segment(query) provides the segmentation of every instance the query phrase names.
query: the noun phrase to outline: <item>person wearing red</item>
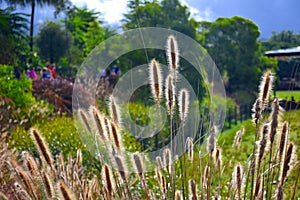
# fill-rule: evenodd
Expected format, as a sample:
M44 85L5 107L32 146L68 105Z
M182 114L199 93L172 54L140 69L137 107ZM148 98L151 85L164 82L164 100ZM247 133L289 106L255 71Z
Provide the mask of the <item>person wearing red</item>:
M49 68L48 68L51 74L52 79L56 79L56 72L55 68L56 68L54 63L50 65Z

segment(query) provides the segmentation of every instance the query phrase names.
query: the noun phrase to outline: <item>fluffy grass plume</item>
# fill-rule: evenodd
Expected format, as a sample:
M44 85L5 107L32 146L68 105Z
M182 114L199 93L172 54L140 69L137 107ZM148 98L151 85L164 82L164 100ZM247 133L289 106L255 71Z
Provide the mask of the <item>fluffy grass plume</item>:
M176 79L178 67L179 67L179 51L177 42L174 36L172 36L172 35L168 37L167 42L167 58L169 66L171 72L174 76L175 80Z
M149 69L150 81L151 91L155 101L157 105L160 105L161 100L162 96L162 74L160 66L158 62L154 59L153 59L149 65Z
M179 92L178 105L179 109L179 113L181 121L184 122L188 114L189 104L189 94L188 90L184 89L181 89Z
M262 111L262 104L261 99L257 98L254 104L253 103L252 113L253 111L252 117L253 123L257 125L258 124L261 117Z
M243 169L240 163L238 163L234 168L234 170L232 176L233 187L236 188L236 192L237 194L239 200L242 192L243 184Z
M175 106L175 89L174 80L173 76L169 74L166 79L165 87L166 85L165 91L166 105L169 115L172 116L173 114L173 110Z
M90 115L92 116L94 123L96 127L96 130L98 133L103 142L106 142L104 141L108 140L108 136L107 131L108 131L105 124L104 119L104 118L103 114L99 112L97 108L93 106L91 106L90 109Z
M242 139L242 138L245 132L245 129L243 125L241 128L241 129L236 132L234 139L233 146L232 144L233 148L235 145L239 150L240 146L241 143Z
M272 111L270 117L270 122L271 120L270 127L270 139L271 145L273 144L277 131L281 118L283 110L280 106L277 98L276 97L272 104Z
M271 93L274 79L274 75L273 77L271 70L268 70L263 74L261 83L259 87L259 97L262 103L262 111L266 107L269 101L270 93Z
M52 155L49 150L48 146L47 146L45 141L41 135L38 131L37 129L33 128L30 132L33 139L39 151L39 152L42 156L45 161L50 167L53 171L54 169L53 160Z
M193 139L189 137L188 136L186 144L187 146L188 153L188 157L190 161L193 161L194 149Z
M74 200L75 198L74 199L73 195L67 185L61 180L58 183L58 188L60 192L60 194L62 198L62 199L67 200Z
M81 120L85 126L85 128L88 130L86 131L92 132L91 126L90 126L89 122L89 118L87 114L83 109L79 109L78 112L79 116Z
M103 165L102 170L102 179L104 182L105 191L106 191L110 199L111 196L113 196L113 192L114 192L115 185L112 172L109 166L107 165Z
M119 127L121 124L121 119L119 106L116 103L116 102L115 98L111 95L109 98L109 109L111 117L111 118L115 124L116 123Z

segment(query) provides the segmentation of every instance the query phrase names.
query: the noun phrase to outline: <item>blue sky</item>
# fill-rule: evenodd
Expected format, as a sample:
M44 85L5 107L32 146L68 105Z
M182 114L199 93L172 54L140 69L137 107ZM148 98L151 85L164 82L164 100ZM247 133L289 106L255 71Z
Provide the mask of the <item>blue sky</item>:
M189 7L193 17L199 20L213 21L219 17L231 17L237 15L247 18L251 20L258 25L261 32L261 40L271 36L272 31L292 30L296 33L300 33L300 14L299 10L300 6L300 0L180 0L181 2ZM85 5L90 9L94 9L103 13L103 20L104 20L115 27L120 24L120 20L123 18L123 14L127 12L127 0L71 0L74 5L81 6ZM37 27L47 18L53 19L54 8L37 8L36 13L35 26ZM26 8L24 11L30 13L30 8ZM0 7L4 7L2 3Z

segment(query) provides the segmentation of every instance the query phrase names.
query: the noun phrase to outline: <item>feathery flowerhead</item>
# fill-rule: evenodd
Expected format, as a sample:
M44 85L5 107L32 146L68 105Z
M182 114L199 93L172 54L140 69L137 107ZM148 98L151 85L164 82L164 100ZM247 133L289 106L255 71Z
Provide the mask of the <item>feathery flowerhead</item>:
M233 180L233 184L234 188L238 189L237 190L238 196L242 195L241 194L242 189L243 185L243 169L240 163L238 163L234 168L232 180Z
M273 76L271 71L269 70L268 70L263 74L261 83L259 89L259 97L262 103L262 110L264 110L265 106L268 104L269 100L270 92L271 94L274 78L274 76Z
M58 183L58 187L62 197L62 199L67 200L73 200L74 198L71 192L65 183L61 180Z
M169 74L166 79L166 81L165 86L166 86L165 90L166 104L169 115L171 116L173 115L173 111L175 106L175 90L174 79L172 75L170 74Z
M289 143L288 148L287 146L284 162L282 164L281 174L279 178L281 184L283 185L287 178L293 166L292 166L294 161L296 157L295 151L296 153L296 148L294 144L295 143Z
M114 156L115 160L116 168L117 168L120 175L124 182L126 180L128 176L127 173L127 168L122 156L116 155Z
M270 125L269 123L265 123L262 128L261 133L260 140L258 142L258 146L256 155L257 157L256 164L258 163L265 157L266 153L269 149L269 145L270 129Z
M239 148L242 140L243 134L244 136L245 129L243 125L240 130L237 131L235 137L234 136L234 141L232 146L234 147L235 146Z
M120 134L120 130L119 129L115 123L111 121L109 121L109 135L111 136L113 144L118 150L119 152L122 148L122 138Z
M218 169L221 169L222 163L222 151L220 147L218 147L214 150L213 155L213 157L215 164Z
M116 102L115 98L111 95L109 98L109 109L111 117L111 118L115 124L116 123L119 127L121 124L121 120L119 107L116 103Z
M189 105L189 94L188 90L185 89L181 89L179 92L178 104L179 108L179 112L181 121L184 122L188 113Z
M194 179L190 179L189 182L191 193L191 199L193 200L197 200L198 199L197 194L196 187L196 183Z
M271 145L273 144L279 123L280 123L280 119L283 111L284 110L280 107L279 102L277 98L276 97L272 104L272 112L270 116L271 123L270 126L270 137Z
M96 131L97 131L102 141L103 142L105 143L108 138L107 133L107 129L104 120L104 116L100 113L96 107L92 106L90 108L90 114L93 118L94 123L96 127Z
M41 135L38 131L38 130L33 128L30 132L33 139L39 151L39 152L43 157L43 158L48 165L49 165L52 170L54 170L53 161L53 159L48 147L45 142L45 141Z
M162 74L160 66L158 62L154 59L153 59L149 65L150 82L151 90L152 94L157 105L160 105L161 100L162 96Z
M171 172L171 166L172 160L171 155L172 157L171 152L171 151L168 147L166 150L165 148L164 155L164 159L165 165L167 168L168 172Z
M211 153L215 150L217 143L216 135L217 129L215 126L212 126L209 137L208 136L207 143L207 151L209 154L213 154Z
M182 200L182 198L181 191L177 190L175 194L175 200Z
M135 168L136 172L139 176L141 179L142 177L142 175L144 172L145 171L143 161L141 155L138 153L134 153L132 159L133 164Z
M193 150L194 148L193 139L189 137L187 139L186 146L187 144L188 156L189 160L192 161L193 159Z
M115 186L112 172L109 166L107 165L103 165L102 170L102 178L105 184L104 185L105 189L109 196L112 196L113 194L114 188Z
M262 102L260 98L257 98L254 104L253 103L252 113L253 111L252 117L253 123L257 125L261 117L262 111Z
M285 152L286 148L287 141L289 130L289 126L288 122L284 122L283 124L281 133L278 146L278 154L279 160L282 164L283 160L284 156L283 156Z
M175 76L174 78L176 79L176 75L179 63L179 51L177 42L174 36L170 35L167 41L167 58L171 73Z
M90 132L92 132L92 130L89 123L88 117L86 113L83 109L79 109L78 112L79 116L81 120L85 126L86 129Z

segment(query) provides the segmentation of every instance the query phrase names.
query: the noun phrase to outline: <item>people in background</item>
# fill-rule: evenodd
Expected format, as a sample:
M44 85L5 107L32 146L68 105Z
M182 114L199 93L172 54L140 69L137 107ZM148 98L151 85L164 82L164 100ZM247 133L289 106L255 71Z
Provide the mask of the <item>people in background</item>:
M42 79L50 79L51 77L51 75L48 69L49 68L44 67L46 68L43 68L42 73Z
M51 74L51 78L55 80L56 78L56 67L54 63L53 63L49 65L48 70L49 70Z
M16 79L20 80L20 76L21 74L19 69L16 65L16 67L14 67L14 74L15 78L18 78Z
M36 72L34 68L30 69L29 75L32 80L36 80L38 77Z

